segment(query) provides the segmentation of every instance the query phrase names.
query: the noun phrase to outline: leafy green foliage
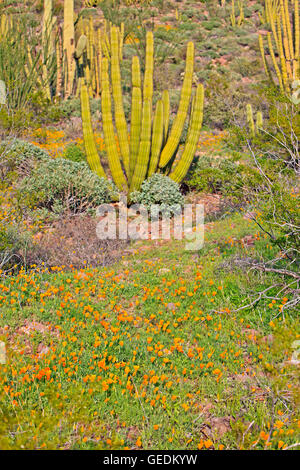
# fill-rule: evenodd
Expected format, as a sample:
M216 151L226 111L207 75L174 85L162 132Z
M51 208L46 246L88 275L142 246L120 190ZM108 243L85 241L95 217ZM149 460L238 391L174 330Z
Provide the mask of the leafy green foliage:
M204 156L199 158L191 169L187 182L190 188L199 191L214 193L220 193L225 196L237 201L244 202L250 190L259 190L262 184L262 179L258 170L253 168L250 168L248 164L237 162L232 158Z
M68 160L75 162L81 162L86 160L84 152L81 149L78 145L74 144L69 144L71 145L68 145L64 152L63 157L67 159Z

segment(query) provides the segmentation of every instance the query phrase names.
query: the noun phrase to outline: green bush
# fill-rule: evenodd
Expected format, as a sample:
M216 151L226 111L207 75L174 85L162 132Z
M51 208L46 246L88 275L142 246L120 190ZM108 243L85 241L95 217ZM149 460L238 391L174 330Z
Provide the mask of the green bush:
M168 176L157 173L152 176L143 182L140 191L134 191L131 195L131 202L145 205L149 211L152 205L159 205L161 213L168 216L171 213L179 212L184 203L184 199L180 191L179 185L168 177Z
M81 114L80 99L75 97L76 98L71 98L67 100L62 101L59 106L60 106L60 111L63 117L67 118L72 116L73 117L81 117ZM100 100L94 98L90 100L91 112L93 116L100 108Z
M270 241L279 247L282 252L288 253L297 260L294 267L299 267L300 261L299 257L300 243L300 238L299 234L300 222L299 188L297 188L297 180L291 176L281 174L281 177L272 183L272 190L264 196L261 194L258 198L260 206L259 214L257 216L257 220L271 236ZM287 255L283 261L290 259Z
M216 158L209 156L201 156L192 167L187 178L187 183L191 189L202 192L219 193L234 200L241 202L246 199L249 193L255 191L262 189L262 179L258 170L249 166L249 165L236 162L231 158Z
M43 162L36 167L29 176L25 177L21 182L18 189L24 198L34 199L33 206L40 208L44 208L57 214L61 214L66 212L79 213L89 211L103 203L108 203L116 199L117 195L115 186L107 180L99 177L89 169L88 165L84 162L75 162L61 158L57 158Z
M188 181L189 186L198 191L202 191L215 193L223 190L225 185L231 181L233 175L238 173L237 164L229 160L225 161L218 158L214 158L210 156L201 156L191 169Z
M80 147L75 144L71 144L69 145L68 145L64 152L63 157L68 160L75 162L79 162L86 161L86 158L84 153L81 149Z

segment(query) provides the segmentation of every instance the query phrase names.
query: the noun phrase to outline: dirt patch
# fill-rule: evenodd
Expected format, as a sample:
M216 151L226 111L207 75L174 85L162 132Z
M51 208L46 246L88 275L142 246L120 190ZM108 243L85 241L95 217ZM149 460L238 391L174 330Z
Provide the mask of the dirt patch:
M50 325L46 325L39 322L33 321L25 321L23 325L16 330L16 334L20 335L24 335L30 336L35 332L39 332L42 334L49 334L53 335L57 337L59 336L59 332Z
M96 231L97 220L90 216L79 216L75 217L71 217L56 221L46 233L40 233L36 235L36 249L34 252L34 259L29 261L30 264L43 262L46 267L61 266L72 266L77 269L89 266L104 266L112 263L122 256L124 250L127 245L127 241L123 240L101 240L97 238Z
M13 332L10 334L8 334L8 342L12 350L16 352L20 353L24 355L31 355L36 354L37 358L41 358L50 352L50 348L47 344L47 337L56 338L56 339L60 337L59 331L51 325L44 324L40 322L34 320L30 321L25 319L25 322ZM42 340L37 346L33 344L32 340L35 334L40 334Z
M211 434L211 437L219 438L221 437L229 431L230 431L231 427L231 422L232 418L227 416L228 417L212 417L206 429L206 434Z

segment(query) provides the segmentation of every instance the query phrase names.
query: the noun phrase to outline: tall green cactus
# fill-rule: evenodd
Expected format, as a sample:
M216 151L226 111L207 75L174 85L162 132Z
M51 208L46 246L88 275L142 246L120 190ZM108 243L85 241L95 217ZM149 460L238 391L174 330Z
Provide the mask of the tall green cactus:
M46 50L48 49L49 41L50 36L52 32L53 19L52 14L52 0L44 0L44 11L42 29L42 41L43 49Z
M127 183L125 175L123 173L120 161L115 137L111 106L111 98L109 86L108 63L108 59L104 58L102 61L102 78L101 82L102 88L102 98L101 102L102 108L102 116L104 137L110 170L115 183L121 191L127 189Z
M83 80L81 87L81 94L80 92L81 104L82 119L83 127L83 134L86 154L87 160L91 169L101 177L105 177L105 173L98 156L97 150L94 138L93 131L91 123L91 119L89 99L87 87Z
M289 2L288 0L265 0L265 20L269 23L271 31L267 35L268 46L265 52L263 37L259 34L259 46L265 70L268 76L273 82L272 73L268 64L267 53L269 54L277 77L280 90L286 92L290 93L290 89L292 82L300 77L300 55L299 0L293 0Z
M203 119L204 91L203 85L199 84L197 87L196 95L193 102L193 108L192 112L190 125L189 127L187 141L181 158L170 175L171 179L178 183L185 177L193 160L196 150L202 125Z
M186 65L184 80L183 84L178 112L174 121L166 144L161 154L159 165L161 169L166 166L173 156L178 146L188 112L192 90L192 85L194 65L194 44L190 41L187 48Z
M164 90L162 94L163 110L163 114L164 134L164 143L166 142L168 135L169 128L170 108L170 103L169 94L168 90Z
M204 100L204 89L202 85L198 85L193 101L191 114L186 142L181 157L175 159L181 136L190 106L192 91L194 48L193 43L189 43L187 49L187 60L185 74L178 111L170 132L169 127L170 106L168 90L163 91L162 98L157 101L155 112L152 120L153 78L153 34L148 31L146 39L146 63L143 84L142 84L139 60L135 55L132 60L132 89L130 133L130 141L127 151L128 137L128 132L124 114L121 83L120 64L120 56L117 39L119 33L117 28L111 27L111 48L110 52L111 66L110 74L112 87L112 96L110 91L108 58L102 58L101 85L102 121L105 144L111 175L118 188L122 191L129 190L129 194L135 190L139 190L144 180L158 170L163 171L167 165L172 179L179 182L184 178L194 157L199 139L202 125ZM101 164L96 167L95 145L92 134L89 109L86 103L88 97L87 86L83 83L81 89L82 95L81 99L84 139L89 141L86 144L87 159L92 169L102 176L102 168ZM116 140L117 136L120 145L119 152ZM173 158L175 163L170 167L170 162ZM112 101L113 97L114 117L112 110ZM122 170L121 156L124 168ZM116 137L114 127L118 133Z
M159 158L161 151L163 142L164 132L164 121L163 123L164 115L164 109L162 99L157 102L153 123L152 144L151 151L151 155L148 173L148 177L155 173L158 165Z
M59 21L53 14L53 0L42 0L44 8L41 29L37 31L37 38L36 45L28 44L27 34L22 35L21 44L24 48L27 58L25 63L20 65L24 74L32 80L33 88L41 90L46 98L50 100L54 97L64 99L74 96L79 96L81 85L81 79L84 73L90 97L100 98L101 89L101 65L102 55L106 47L108 60L111 61L112 48L115 52L116 66L122 61L124 33L124 26L122 22L119 28L114 28L111 35L106 24L100 28L98 22L94 21L92 17L88 19L79 14L77 20L74 11L74 0L64 0L63 22ZM5 38L9 34L17 41L20 30L19 15L0 14L0 37ZM129 160L129 146L128 140L119 136L120 126L118 125L118 132L123 158ZM125 117L122 124L123 134L126 129ZM114 47L110 46L112 39L115 43ZM80 48L82 49L78 56L77 52ZM79 41L85 37L85 42Z
M74 0L64 0L64 14L63 37L63 51L65 59L65 96L68 97L72 94L74 77L75 73L75 62L74 58L75 46L74 16Z
M7 98L6 95L6 86L4 81L2 80L0 80L0 105L5 105L6 103Z
M258 111L256 115L256 124L255 131L256 129L256 134L258 134L262 131L263 127L263 117L262 112Z
M151 147L151 107L150 100L148 99L143 102L142 120L141 129L140 139L139 150L130 187L130 193L134 190L139 189L141 185L146 177L148 164Z
M130 192L139 188L146 177L150 154L151 148L151 120L152 108L153 86L153 52L154 48L153 43L153 35L151 32L147 32L146 43L146 59L143 90L143 102L142 117L140 138L139 149L130 186Z
M135 166L139 150L139 145L141 125L142 107L141 77L140 76L140 66L139 61L137 56L134 56L132 62L132 100L131 117L130 150L130 170L129 181L131 182L132 177L134 173Z
M114 102L115 120L122 158L127 175L129 175L129 147L127 127L123 105L122 93L121 84L120 61L119 52L119 39L118 28L112 26L111 31L111 76L113 96Z

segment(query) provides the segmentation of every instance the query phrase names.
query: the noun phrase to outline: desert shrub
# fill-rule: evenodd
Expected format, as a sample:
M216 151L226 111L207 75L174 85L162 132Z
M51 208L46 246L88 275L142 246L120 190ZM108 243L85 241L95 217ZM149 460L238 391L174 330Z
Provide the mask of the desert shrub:
M17 139L4 141L0 146L0 153L1 157L0 164L0 177L2 182L6 182L10 181L13 174L29 174L36 165L49 160L49 156L46 151L28 142Z
M5 220L1 220L0 225L0 272L6 272L21 266L26 266L27 262L27 254L30 249L32 249L32 241L30 233L21 226L21 224L15 223L9 223Z
M299 142L298 137L300 129L300 119L299 106L284 98L271 105L269 115L268 129L266 132L267 140L262 143L254 141L248 144L251 149L251 154L253 158L252 164L259 168L265 182L265 192L256 195L255 202L259 209L260 225L265 228L266 233L270 236L272 242L278 245L283 253L286 254L285 259L292 259L294 266L299 266L300 228L299 193L299 174L300 170L299 153Z
M68 160L75 162L81 162L86 160L85 154L84 153L78 145L74 144L71 144L67 146L64 152L63 157Z
M180 192L180 186L168 177L168 176L157 173L152 176L143 182L140 191L134 191L131 195L131 200L132 202L144 205L149 211L152 205L159 205L162 214L176 213L180 210L184 202L184 198Z
M223 160L209 156L202 156L197 161L192 168L188 179L188 183L191 188L199 191L216 193L217 192L224 192L229 184L231 184L233 176L237 176L239 172L237 164L230 160Z
M210 76L207 82L206 91L207 102L206 107L206 112L204 118L204 125L215 127L224 128L228 127L231 119L230 109L226 102L224 98L230 96L230 77L221 75L214 72L210 74Z
M186 182L190 188L200 192L219 193L235 202L243 203L248 200L249 193L260 191L264 189L264 183L262 178L258 169L252 167L246 163L237 162L232 158L222 158L210 156L202 156L193 165L188 175Z
M60 106L60 111L62 115L62 116L66 118L71 116L74 117L81 117L81 114L80 99L75 97L76 98L71 98L67 100L62 101L59 106ZM91 110L91 114L93 115L98 111L100 110L100 100L94 98L90 100Z
M272 86L256 86L256 98L253 94L249 100L252 104L254 121L256 121L256 115L257 111L261 111L263 116L263 127L261 131L252 136L247 123L246 110L246 102L242 105L236 106L234 123L229 126L230 130L226 145L232 150L249 151L249 145L260 153L266 156L263 163L264 167L276 165L281 161L281 168L287 167L293 165L292 161L298 150L292 148L297 146L297 137L300 133L300 114L296 107L293 108L289 97L280 93L276 87ZM239 112L236 111L239 106Z
M201 25L207 30L210 31L215 28L217 28L221 25L220 20L216 19L212 20L210 20L202 21Z
M300 235L299 237L300 227L299 192L299 186L296 180L289 175L283 175L278 179L272 183L272 189L268 191L269 197L264 197L260 194L260 208L257 219L260 223L271 236L271 242L279 247L286 254L285 258L288 259L290 254L294 261L295 266L299 265Z
M77 213L81 213L92 209L103 203L109 203L117 197L115 186L107 180L99 177L89 169L88 165L84 162L75 162L61 158L55 159L43 162L33 170L31 174L23 179L18 188L23 197L34 198L34 207L44 208L57 214L61 214L66 212Z
M281 276L281 281L273 287L277 289L272 299L286 299L280 307L281 312L288 309L295 309L300 301L299 290L300 241L299 178L299 142L298 138L300 121L299 104L295 103L286 96L282 96L277 91L277 100L270 89L270 96L264 95L270 100L269 119L262 133L262 138L251 138L242 128L239 135L240 141L249 152L249 158L247 164L249 171L258 173L259 184L254 184L251 180L243 189L247 189L248 215L257 225L274 249L272 257L268 257L263 253L247 263L253 270L275 273ZM234 135L232 141L234 146Z

